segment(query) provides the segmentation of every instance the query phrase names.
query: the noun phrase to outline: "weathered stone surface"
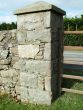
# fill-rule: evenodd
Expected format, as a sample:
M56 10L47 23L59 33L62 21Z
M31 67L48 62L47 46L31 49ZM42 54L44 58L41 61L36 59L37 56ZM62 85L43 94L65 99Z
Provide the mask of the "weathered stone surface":
M32 30L35 30L35 28L40 28L43 23L41 23L41 20L40 23L38 21L40 19L40 16L38 14L35 15L36 14L24 15L24 16L22 16L21 15L17 17L17 18L19 22L18 22L18 29L24 29L24 30L32 31ZM35 17L36 19L33 19ZM33 22L35 25L33 25ZM38 19L36 20L36 19Z
M18 43L21 44L25 44L27 35L27 31L25 30L17 30L17 35ZM21 21L21 18L20 19Z
M21 86L25 86L31 88L37 88L38 84L38 77L36 75L28 73L21 72L20 75L20 80Z
M28 89L25 87L21 87L23 86L20 87L21 91L20 90L21 95L20 98L21 96L21 101L24 102L28 102Z
M47 61L35 60L27 60L29 61L24 60L20 60L20 64L21 68L20 67L21 71L29 71L27 72L34 74L32 73L37 74L42 74L42 76L46 76L44 75L50 76L51 74L51 61Z
M37 60L39 60L43 59L43 56L35 56L36 61Z
M35 12L35 13L39 11L39 12L42 11L40 12L47 10L52 10L56 12L62 14L60 15L65 15L66 13L66 12L59 8L53 5L43 1L38 1L40 2L37 2L33 4L27 6L23 8L16 10L15 14L18 14L16 15L21 14L33 12Z
M30 44L31 45L20 45L18 46L19 56L21 58L34 58L36 54L37 54L39 50L39 46L38 45L34 45Z
M8 69L8 65L0 65L0 70L7 70Z
M49 29L45 29L47 30L38 30L40 31L34 30L33 32L29 31L27 33L27 37L26 41L34 41L38 40L42 42L51 42L51 30Z
M8 30L6 31L0 31L0 36L1 40L0 41L0 45L5 46L6 43L7 45L8 46L13 43L13 44L16 43L16 30Z
M9 77L13 77L18 75L18 73L13 69L8 70L4 71L4 70L0 72L2 77L6 78Z
M19 95L17 95L17 99L20 100L21 100L21 96Z
M41 76L39 76L38 79L38 87L40 90L44 90L45 88L45 79Z
M6 93L10 94L14 96L15 94L15 87L19 79L18 76L18 70L17 72L14 68L13 70L11 63L12 65L12 61L13 57L15 59L14 55L17 54L14 48L13 49L12 47L14 47L18 44L15 43L17 43L16 36L16 30L11 30L9 31L0 31L0 92L5 93ZM11 55L11 47L12 48L12 53Z
M51 94L51 92L44 91L37 89L28 89L29 95L29 100L31 103L44 104L50 105L51 103L51 97L52 99Z
M33 13L35 14L30 14L25 16L24 22L23 25L23 29L33 30L38 29L42 29L43 27L43 13Z
M10 92L11 81L10 83L8 80L7 85L5 83L4 90L5 88L5 93L9 94Z
M18 55L18 46L14 46L16 47L11 47L11 50L10 50L12 54Z
M19 70L20 69L20 65L19 61L18 61L14 63L13 66L14 69L18 69Z
M10 59L3 59L5 60L0 60L0 64L2 65L6 65L10 64Z
M0 86L0 92L1 94L5 94L5 90L3 86Z
M11 90L11 93L12 97L16 97L17 96L14 90L15 89Z
M12 64L14 64L19 61L19 56L12 56Z
M8 88L9 87L13 87L14 86L12 82L12 78L8 78L4 77L6 78L2 77L2 84Z
M51 28L51 12L49 11L47 12L45 12L44 15L45 16L44 19L44 26L46 29Z
M17 86L20 86L20 75L16 78L18 78L18 81L16 83Z
M45 90L47 91L51 91L51 83L52 81L51 77L45 77Z
M45 44L44 53L44 59L49 60L51 60L51 43L47 43Z
M3 39L4 37L4 34L0 32L0 43Z
M2 84L2 78L0 76L0 87Z
M47 30L42 30L36 31L38 30L31 31L27 31L27 32L26 36L24 32L26 31L22 32L24 31L18 31L17 37L18 39L19 44L26 44L30 42L33 42L31 43L39 41L43 42L51 42L51 33L50 29L45 29ZM41 42L39 42L39 43L40 43Z
M37 29L38 30L46 28L49 28L51 26L50 23L51 19L50 21L50 15L51 15L50 11L46 12L42 12L29 14L27 14L23 15L25 16L21 15L17 17L17 18L19 22L18 23L18 29L24 29L30 31L36 30ZM49 18L48 20L46 19Z
M15 88L16 94L20 94L21 88L20 86L15 86Z
M0 58L4 58L3 59L7 58L8 52L8 50L0 50Z
M54 30L54 29L57 29L58 31L61 31L63 29L63 16L61 16L60 14L57 13L56 14L52 12L51 14L51 20L52 22L51 23L52 23L52 29ZM60 35L58 37L60 37ZM55 27L57 27L55 28ZM62 29L61 28L62 28ZM61 29L61 30L60 29Z
M20 75L19 77L19 73L18 71L18 76L14 76L12 79L14 84L15 82L17 86L18 85L19 79Z
M58 50L59 46L58 48L58 42L53 42L55 43L47 43L45 44L44 53L44 59L47 60L56 60L59 56L58 57L59 51Z

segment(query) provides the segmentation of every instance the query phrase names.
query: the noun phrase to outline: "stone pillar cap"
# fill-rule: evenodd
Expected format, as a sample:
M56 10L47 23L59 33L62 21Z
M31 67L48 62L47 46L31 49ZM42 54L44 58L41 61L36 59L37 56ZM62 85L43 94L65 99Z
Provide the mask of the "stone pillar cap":
M41 2L36 2L30 5L25 6L24 8L18 9L14 12L15 15L19 15L28 13L32 13L39 12L52 10L62 15L65 15L67 13L65 11L53 5L43 1L39 1Z

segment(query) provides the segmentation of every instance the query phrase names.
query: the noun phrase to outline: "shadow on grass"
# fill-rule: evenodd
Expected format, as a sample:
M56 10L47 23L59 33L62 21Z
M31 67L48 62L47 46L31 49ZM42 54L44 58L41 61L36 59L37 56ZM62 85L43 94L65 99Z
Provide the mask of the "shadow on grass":
M69 64L64 64L64 74L70 75L81 76L83 77L83 65ZM83 86L79 88L80 83L82 86L83 82L83 81L76 80L72 79L66 79L64 78L62 82L62 87L65 88L70 88L68 89L72 88L79 89L81 88L83 91Z
M64 71L64 73L70 75L83 76L83 65L71 64L65 64L63 65Z

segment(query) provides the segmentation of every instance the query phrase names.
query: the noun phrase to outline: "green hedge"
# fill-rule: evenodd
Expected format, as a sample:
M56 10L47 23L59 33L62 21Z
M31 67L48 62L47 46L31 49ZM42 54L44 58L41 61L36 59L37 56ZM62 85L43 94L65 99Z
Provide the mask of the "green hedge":
M67 46L83 46L83 35L77 35L67 34L69 35L64 35L64 45Z

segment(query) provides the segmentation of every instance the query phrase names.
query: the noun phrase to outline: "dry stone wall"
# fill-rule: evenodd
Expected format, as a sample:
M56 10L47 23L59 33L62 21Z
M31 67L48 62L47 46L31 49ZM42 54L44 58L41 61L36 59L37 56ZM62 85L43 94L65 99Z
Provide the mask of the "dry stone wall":
M14 96L15 97L17 97L17 93L18 95L17 91L19 84L19 62L18 49L18 45L16 35L17 30L11 30L9 31L0 31L0 92L3 93L8 93Z

